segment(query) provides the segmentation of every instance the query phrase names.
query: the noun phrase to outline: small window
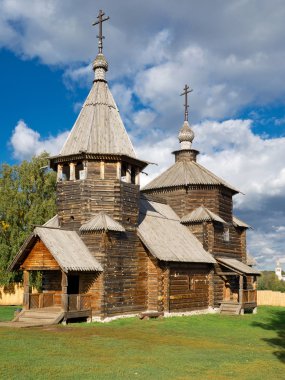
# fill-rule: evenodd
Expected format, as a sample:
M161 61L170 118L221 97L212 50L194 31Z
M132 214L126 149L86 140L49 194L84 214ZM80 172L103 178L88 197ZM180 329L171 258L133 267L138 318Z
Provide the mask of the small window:
M229 242L230 240L229 228L224 228L223 236L223 240L226 242Z

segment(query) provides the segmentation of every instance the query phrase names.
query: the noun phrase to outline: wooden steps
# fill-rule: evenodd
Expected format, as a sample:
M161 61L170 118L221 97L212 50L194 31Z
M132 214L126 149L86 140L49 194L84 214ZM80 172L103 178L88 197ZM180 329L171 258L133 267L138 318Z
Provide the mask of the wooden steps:
M220 306L220 314L227 315L239 315L241 312L242 305L238 304L239 303L229 302L222 302Z
M24 310L14 319L12 323L21 325L21 327L26 327L41 326L55 324L59 323L64 317L64 312L59 308L50 307L52 308L32 309L28 310Z

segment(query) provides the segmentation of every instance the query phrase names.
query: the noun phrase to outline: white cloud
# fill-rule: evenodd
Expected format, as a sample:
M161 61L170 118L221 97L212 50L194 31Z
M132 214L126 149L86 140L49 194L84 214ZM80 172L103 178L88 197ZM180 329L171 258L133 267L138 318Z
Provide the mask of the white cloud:
M64 83L65 83L67 87L72 88L76 85L82 87L89 87L92 83L92 79L94 76L94 74L92 70L92 66L93 65L90 64L81 66L75 68L71 67L67 69L66 70L64 74Z
M141 128L145 128L153 125L153 123L156 117L156 114L152 111L148 109L144 109L134 113L133 117L135 124Z
M127 0L116 1L112 0L104 5L106 13L111 17L110 22L104 24L104 33L109 38L105 40L104 49L110 65L109 79L127 81L130 89L143 102L157 113L168 114L161 119L164 129L170 129L171 125L167 120L177 120L181 103L177 94L186 82L190 82L195 90L191 100L193 120L197 121L201 118L233 118L241 108L250 103L260 105L278 100L283 102L285 91L281 79L285 74L285 47L283 42L285 9L282 0L276 0L273 4L265 0L244 1L233 4L224 0L219 8L210 0L201 3L191 0L181 0L175 10L171 7L166 7L163 0L138 2L132 4ZM66 78L77 83L90 83L92 73L87 66L96 55L96 39L97 31L90 26L96 17L97 8L93 1L76 2L52 0L0 0L0 45L5 47L26 58L39 58L41 62L51 65L62 65L67 70Z
M11 146L13 150L13 156L17 159L23 160L24 159L30 159L33 155L37 155L45 151L51 154L58 154L66 139L68 134L68 132L61 133L55 137L51 136L45 139L41 139L40 134L27 126L23 120L20 120L17 124L12 134L10 141Z
M285 191L284 138L271 138L256 135L251 131L251 120L236 120L238 114L244 107L272 105L276 101L284 105L285 88L281 79L285 77L285 61L284 27L285 9L283 0L274 1L258 0L231 2L222 0L219 7L211 0L200 2L192 0L179 0L179 7L166 7L164 0L137 2L109 0L103 7L112 20L104 25L104 51L109 63L108 77L111 81L113 94L121 111L124 121L134 137L139 157L159 163L158 167L153 165L148 169L150 179L167 168L175 159L170 153L178 147L176 135L183 122L183 100L178 96L186 82L194 88L194 92L190 97L190 119L195 123L204 121L194 125L196 136L193 145L201 150L200 162L247 194L237 197L236 206L241 215L249 218L256 229L248 238L254 254L264 256L264 262L270 263L271 257L278 255L284 245L285 237L273 226L284 226ZM37 58L44 64L61 66L65 69L64 81L70 88L91 83L93 74L89 64L97 53L96 31L90 26L96 17L97 8L93 0L74 2L67 0L0 0L0 47L4 47L27 59ZM42 139L38 133L20 121L12 134L11 145L17 158L26 158L45 149L53 154L57 153L64 135ZM272 117L272 125L282 126L284 118ZM138 103L145 108L140 111L135 110ZM143 178L141 182L146 183L147 178Z
M285 138L263 138L253 133L251 129L252 125L252 120L228 120L223 122L212 121L206 121L193 127L196 135L193 144L193 148L198 149L201 153L198 157L198 162L214 173L245 193L245 195L238 195L234 197L235 203L235 213L244 220L254 227L254 231L249 231L248 245L250 253L256 256L265 255L258 262L260 268L273 267L277 258L285 256L284 246L285 236L284 231L285 207L281 206L285 204L285 155L284 150ZM174 163L174 158L170 152L179 148L177 136L171 136L163 139L153 138L151 143L141 142L137 148L138 156L142 158L151 156L151 161L157 162L158 166L151 165L145 170L150 175L142 177L142 187Z

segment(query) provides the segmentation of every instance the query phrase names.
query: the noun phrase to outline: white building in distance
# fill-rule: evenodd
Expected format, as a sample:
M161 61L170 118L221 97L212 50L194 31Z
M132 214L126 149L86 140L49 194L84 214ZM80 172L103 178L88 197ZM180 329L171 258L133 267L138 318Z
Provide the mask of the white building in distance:
M275 272L276 275L280 281L285 281L285 276L282 275L282 270L279 260L278 260L276 265Z

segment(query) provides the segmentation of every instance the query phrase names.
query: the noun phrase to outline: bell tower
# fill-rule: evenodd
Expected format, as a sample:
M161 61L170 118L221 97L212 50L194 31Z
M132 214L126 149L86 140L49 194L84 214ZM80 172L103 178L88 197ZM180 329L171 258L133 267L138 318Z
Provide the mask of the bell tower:
M123 224L126 229L137 226L140 172L146 167L147 163L136 158L135 152L120 116L119 111L108 86L106 75L108 68L108 63L103 53L103 39L102 24L109 19L100 9L97 21L92 25L99 25L98 46L98 53L93 63L94 78L93 85L84 103L81 111L68 137L61 150L59 155L50 158L50 165L57 173L57 204L59 221L61 228L78 230L85 223L97 213L104 212L119 222Z

